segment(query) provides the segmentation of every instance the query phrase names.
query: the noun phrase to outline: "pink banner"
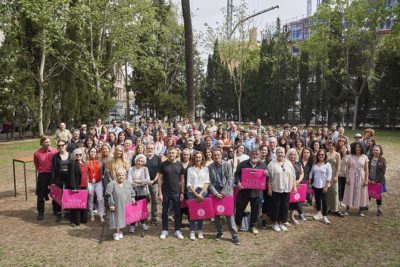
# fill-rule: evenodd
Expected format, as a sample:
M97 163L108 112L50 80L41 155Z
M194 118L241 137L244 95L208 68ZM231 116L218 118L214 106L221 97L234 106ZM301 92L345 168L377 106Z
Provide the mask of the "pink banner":
M55 185L50 185L50 197L56 202L60 205L62 205L62 202L63 190L56 185L54 184Z
M265 190L266 188L266 181L265 170L263 169L259 169L243 168L242 170L241 183L244 189L254 189Z
M126 225L137 222L142 220L146 220L148 217L147 200L145 199L141 199L143 200L136 201L133 205L132 203L128 203L125 207L125 221Z
M88 194L88 190L77 190L77 192L73 192L73 190L64 189L63 192L62 205L62 209L86 209L87 207Z
M297 188L297 192L295 194L292 190L290 193L290 196L289 203L302 202L303 202L306 200L307 186L306 184L299 184L301 185Z
M381 199L382 187L383 186L379 183L369 183L368 186L368 193L370 198L373 198L379 200Z
M233 205L234 201L233 196L225 196L221 199L218 198L214 196L213 195L212 199L214 214L220 216L233 216L234 212Z
M208 197L209 198L205 198L201 203L194 199L188 200L187 199L187 203L189 210L190 219L193 220L209 219L214 217L214 211L213 207L212 198Z

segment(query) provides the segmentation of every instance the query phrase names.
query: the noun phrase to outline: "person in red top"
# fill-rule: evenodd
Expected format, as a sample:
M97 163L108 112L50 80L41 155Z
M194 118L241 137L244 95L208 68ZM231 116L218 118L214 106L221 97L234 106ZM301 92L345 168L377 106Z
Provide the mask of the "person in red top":
M45 200L49 200L48 193L49 195L49 186L51 178L52 159L54 155L58 153L56 149L51 147L51 142L50 137L46 136L42 136L40 140L40 144L42 147L34 153L34 163L36 170L38 173L38 177L36 186L37 204L37 213L38 211L37 220L43 220L45 204ZM55 212L55 208L53 205L53 212Z
M89 181L88 183L89 201L88 206L91 217L90 218L91 221L95 221L93 208L94 196L96 194L98 205L98 213L102 222L104 222L104 207L103 188L101 172L102 167L100 162L96 159L97 153L97 149L93 147L88 150L89 157L88 166L87 164Z
M75 191L87 189L88 183L88 169L85 161L85 157L84 148L78 148L73 151L71 158L74 161L73 170L71 174L71 178L67 186L67 188ZM71 227L79 226L82 223L87 223L87 208L83 209L70 209L70 223Z

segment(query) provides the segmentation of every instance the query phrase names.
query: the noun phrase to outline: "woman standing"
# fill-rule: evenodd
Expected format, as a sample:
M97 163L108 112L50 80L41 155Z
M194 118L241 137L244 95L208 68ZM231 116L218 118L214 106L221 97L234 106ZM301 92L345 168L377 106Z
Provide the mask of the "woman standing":
M204 151L205 162L205 166L207 167L211 164L213 163L212 154L211 150L210 149L206 149L205 153Z
M341 208L346 206L343 203L343 199L346 183L346 164L347 166L349 152L347 147L346 145L342 145L340 148L340 152L341 162L339 175L338 179L339 193L339 200Z
M332 178L330 188L329 186L327 194L328 204L328 212L331 212L338 216L343 217L345 216L339 211L339 205L338 182L338 177L340 172L341 164L341 158L339 153L335 151L335 146L333 141L331 140L327 140L326 142L326 146L328 150L327 155L327 160L330 165L331 165L332 171Z
M304 175L303 169L301 164L298 160L299 156L298 155L297 149L293 148L288 151L286 157L292 164L295 171L295 173L296 182L295 183L297 188L303 181ZM294 202L296 203L289 203L290 219L290 221L294 224L299 224L297 220L295 219L294 214L295 209L298 213L300 218L305 218L303 212L302 203L298 202Z
M330 224L330 223L327 217L328 213L327 200L327 192L330 185L330 182L332 178L332 170L331 166L327 161L327 155L324 149L320 149L317 153L317 158L315 163L310 173L310 176L313 182L312 183L315 198L317 214L314 217L315 220L319 220L322 219L324 224ZM321 212L321 203L322 205L322 215Z
M307 183L309 188L311 188L311 180L309 179L310 175L309 175L313 166L314 162L314 158L312 150L308 147L305 147L302 151L300 158L301 158L300 162L302 166L304 174L304 177L302 183ZM307 200L307 204L311 206L312 204L312 194L311 194L307 192L306 198ZM300 217L301 220L306 220L306 218L304 217Z
M108 138L108 143L111 149L111 153L113 153L117 142L116 136L114 132L110 132Z
M71 159L75 162L67 188L75 191L79 189L79 190L83 190L87 189L88 183L88 169L85 160L85 154L83 148L76 148L72 154ZM73 227L78 226L82 223L87 223L87 208L83 209L70 209L70 225Z
M298 154L298 157L300 157L302 153L302 151L304 147L304 143L302 139L300 138L296 138L294 142L295 144L295 148Z
M165 151L165 146L159 131L158 130L155 134L154 140L154 144L155 154L159 156L160 156L164 155Z
M360 142L356 142L351 145L351 154L348 161L346 165L346 186L344 195L343 202L347 207L345 215L349 215L350 208L358 208L360 216L363 217L365 216L364 211L368 204L368 183L369 173L368 164L369 160L364 154L364 150L363 146Z
M142 154L138 154L135 158L134 166L129 169L128 174L128 180L131 181L133 188L136 192L135 200L138 201L144 199L149 199L150 192L148 186L150 183L150 177L148 169L145 165L147 161L146 155ZM147 231L149 227L146 223L146 219L141 221L143 231ZM134 233L135 229L135 224L131 224L130 229L129 227L129 232Z
M268 189L266 188L267 189L263 191L262 214L262 221L261 226L265 228L267 227L267 217L271 217L272 203L272 197L268 195ZM272 159L267 145L262 145L260 148L260 161L264 162L268 167L268 165ZM269 178L267 175L267 183L268 185L268 180Z
M108 199L110 208L110 214L109 219L110 229L114 229L113 239L117 241L123 238L123 233L119 230L126 226L125 221L125 206L129 203L135 203L135 193L133 189L130 181L126 180L126 171L124 168L120 168L115 171L116 173L116 179L110 182L107 186L106 193L109 197Z
M95 221L93 208L94 196L96 194L98 205L98 213L100 217L100 222L104 222L103 215L104 217L104 202L103 193L102 172L101 174L102 167L101 163L96 158L97 153L97 149L93 147L89 149L88 154L89 152L89 160L87 165L89 182L88 185L89 201L88 205L90 216L90 221Z
M52 159L51 178L50 184L53 184L57 186L62 190L68 182L71 176L71 172L73 167L73 162L70 158L70 155L67 150L67 146L65 140L58 140L57 145L58 153L54 155ZM56 214L56 222L60 222L62 218L61 213L62 210L59 204L53 200L52 203L54 210Z
M115 147L114 155L113 158L106 162L106 170L104 178L106 186L110 181L115 180L116 176L116 171L121 168L125 169L127 173L129 168L129 164L124 155L124 150L122 146L119 145Z
M101 128L101 133L98 138L104 142L108 142L109 140L108 130L107 126L103 125Z
M150 129L148 128L146 128L145 132L144 130L144 135L142 137L142 141L143 145L145 145L149 144L153 142L153 137L154 136L150 135Z
M287 221L288 217L289 201L289 195L292 190L296 191L297 189L295 181L295 171L291 162L285 159L285 149L282 147L277 147L276 152L277 158L271 161L268 166L269 182L268 189L268 193L272 198L272 202L271 219L273 224L272 229L276 232L287 231L286 225L288 225Z
M193 166L188 168L187 177L188 199L196 199L196 201L201 202L208 196L209 176L209 171L207 166L205 166L205 160L203 154L200 152L196 151L193 156L192 164ZM190 226L190 239L194 241L196 239L195 235L196 225L197 224L198 239L203 239L203 234L202 230L203 224L203 220L190 220L189 224Z
M371 183L380 183L382 187L382 193L387 191L386 190L386 183L385 178L386 166L386 162L384 157L383 159L383 154L382 147L379 145L375 145L373 149L373 156L370 161L369 164L369 168L370 172L369 179ZM376 200L377 206L377 211L376 215L381 217L382 213L381 208L382 203L382 199L378 200L379 199Z
M287 152L290 148L288 138L284 136L282 136L282 137L278 139L278 145L279 147L283 147L285 149L285 153L287 153Z
M126 135L124 131L121 131L118 135L117 145L121 145L123 146L126 139Z
M90 154L88 152L91 148L96 146L96 144L94 138L90 136L87 136L84 142L85 150L85 155L86 155Z
M311 150L312 148L314 158L317 159L317 154L320 149L321 149L321 145L320 145L319 141L312 141L310 145Z

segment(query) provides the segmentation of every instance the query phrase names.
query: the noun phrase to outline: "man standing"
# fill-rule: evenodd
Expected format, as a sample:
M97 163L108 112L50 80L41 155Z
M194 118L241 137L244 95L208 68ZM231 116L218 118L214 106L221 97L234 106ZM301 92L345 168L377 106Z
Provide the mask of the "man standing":
M48 187L50 183L51 178L51 174L52 160L53 156L59 152L51 146L51 142L50 137L46 136L42 136L40 140L40 144L42 147L34 153L34 163L38 176L36 187L37 203L37 213L38 211L37 220L43 220L45 204L45 199L48 200L48 195L49 191Z
M168 160L163 162L162 163L158 174L159 186L159 199L162 203L162 232L159 239L165 240L168 235L168 212L170 205L170 201L172 204L173 210L175 214L175 231L174 235L179 239L184 239L181 230L180 207L180 203L184 198L184 188L185 184L184 179L184 168L181 162L177 161L176 157L177 153L176 148L173 147L168 149Z
M268 141L268 148L270 152L271 156L271 159L276 159L276 151L277 141L276 137L270 137Z
M206 146L203 140L202 141L201 132L197 130L194 133L194 143L193 141L194 148L196 151L200 151L200 152L204 153L206 149Z
M59 129L57 130L55 134L57 142L59 140L64 140L65 142L69 142L71 138L71 134L69 130L65 128L67 127L66 126L64 122L61 122L59 125Z
M78 148L81 143L82 145L82 142L79 137L80 137L80 131L79 129L75 129L74 131L73 129L72 137L70 141L68 143L68 151L71 155L76 148Z
M154 144L150 143L152 144L147 145L146 152L147 159L146 164L146 166L148 169L151 182L150 181L149 187L151 202L151 222L153 225L157 225L157 216L158 194L158 184L157 179L158 181L157 174L161 165L161 160L160 156L156 155L155 154L154 148Z
M211 193L217 198L222 199L226 196L232 196L233 192L234 180L231 166L228 162L222 161L222 151L218 148L213 151L213 158L214 162L208 166L209 170L210 182L209 188ZM225 216L229 231L232 237L232 241L234 245L239 245L238 234L234 218L234 216ZM223 235L223 231L221 223L221 216L216 216L214 220L217 231L216 240L219 241Z
M102 126L102 122L101 118L99 118L96 120L95 127L96 133L96 137L99 138L101 134L101 130L103 125Z
M112 124L112 128L111 126L108 130L108 133L114 132L117 138L119 134L119 133L123 131L118 125L117 121L114 118L111 122Z
M257 169L263 169L266 177L267 173L267 166L264 162L260 161L259 149L252 149L250 153L250 159L240 163L235 173L235 182L239 190L237 197L236 204L236 212L235 221L237 225L241 224L244 212L249 202L251 207L250 230L253 234L259 234L256 226L259 215L260 207L260 196L263 190L251 189L243 189L241 183L242 173L242 169L246 168Z

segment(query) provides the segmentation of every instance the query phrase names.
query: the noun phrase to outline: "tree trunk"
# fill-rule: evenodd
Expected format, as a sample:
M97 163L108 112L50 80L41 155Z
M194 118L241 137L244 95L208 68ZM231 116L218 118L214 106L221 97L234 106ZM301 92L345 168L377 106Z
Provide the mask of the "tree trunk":
M186 79L187 97L189 121L194 123L195 119L195 107L194 90L193 67L193 37L191 17L190 8L190 0L181 0L183 17L184 22L185 40L185 50L186 72Z
M358 108L359 104L359 96L360 98L359 94L355 94L354 96L355 98L354 109L352 125L352 130L356 130L358 126L357 123Z
M39 90L39 115L38 122L39 134L40 136L44 135L43 120L43 114L44 94L44 72L46 55L45 48L43 47L41 55L41 59L40 64L38 76L39 76L39 82L38 80Z

